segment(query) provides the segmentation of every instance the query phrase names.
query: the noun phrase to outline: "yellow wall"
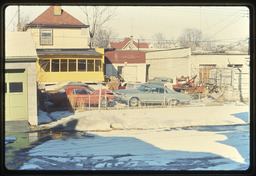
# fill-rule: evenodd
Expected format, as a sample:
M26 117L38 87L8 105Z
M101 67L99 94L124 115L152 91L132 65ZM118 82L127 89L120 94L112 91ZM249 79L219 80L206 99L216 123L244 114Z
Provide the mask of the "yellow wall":
M103 54L100 56L86 56L88 57L80 56L67 56L51 55L39 56L37 60L37 80L39 84L42 82L51 82L72 81L97 81L101 82L104 81L104 66L105 68L104 49L102 48L97 48L99 49L94 49L98 52ZM72 59L76 59L76 71L69 71L61 72L63 71L56 72L52 72L51 69L51 65L49 71L44 71L40 65L38 60L50 60L50 64L52 60L53 59L65 59L69 60ZM100 60L101 62L101 69L98 71L78 71L78 60L80 59L93 60Z
M53 45L40 45L40 29L38 28L30 28L25 32L30 32L32 36L35 43L37 49L52 48L88 48L88 39L87 35L88 31L86 28L82 29L78 28L52 28L53 30L52 34L53 36Z

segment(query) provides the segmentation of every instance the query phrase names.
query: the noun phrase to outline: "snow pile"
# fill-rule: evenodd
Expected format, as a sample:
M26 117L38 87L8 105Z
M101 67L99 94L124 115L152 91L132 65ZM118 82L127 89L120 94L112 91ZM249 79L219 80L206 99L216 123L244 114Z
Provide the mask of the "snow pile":
M162 129L152 130L115 130L108 132L93 132L87 133L94 137L79 139L61 139L48 141L30 150L28 155L32 158L22 165L20 169L23 170L35 169L44 170L44 169L51 170L246 170L249 166L249 125L242 126L230 126L229 131L214 131L212 127L207 127L208 131L200 130L196 130L196 128L186 129L179 129L166 130Z
M88 111L82 112L76 112L75 114L68 112L55 112L48 115L53 119L59 120L46 125L50 128L55 128L65 130L69 130L88 131L92 130L107 131L114 129L154 129L171 128L193 126L200 126L223 125L245 124L246 122L240 118L236 117L236 114L243 112L249 112L249 105L239 106L235 104L226 104L223 106L216 106L194 107L172 108L139 109L115 110Z

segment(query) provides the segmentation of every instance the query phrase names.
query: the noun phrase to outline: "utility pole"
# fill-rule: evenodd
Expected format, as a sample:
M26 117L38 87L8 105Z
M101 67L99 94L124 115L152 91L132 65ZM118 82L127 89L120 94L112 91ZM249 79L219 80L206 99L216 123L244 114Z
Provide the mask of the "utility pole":
M139 38L138 40L138 52L139 50Z
M17 31L23 31L21 29L20 16L20 6L18 6L18 18Z

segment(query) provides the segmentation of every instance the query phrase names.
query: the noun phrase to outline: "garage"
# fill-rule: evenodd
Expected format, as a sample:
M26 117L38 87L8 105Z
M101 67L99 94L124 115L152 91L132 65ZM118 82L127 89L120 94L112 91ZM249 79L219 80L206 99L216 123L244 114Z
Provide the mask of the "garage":
M123 76L125 81L128 82L136 82L137 80L137 66L124 66L123 69Z
M27 96L27 91L26 70L24 69L6 69L5 74L5 101L6 99L5 106L5 110L6 120L28 120L27 109L28 109Z
M14 121L19 121L20 124L22 120L25 121L32 125L38 125L37 112L37 82L36 65L37 55L34 43L30 33L20 32L6 32L5 49L5 122Z

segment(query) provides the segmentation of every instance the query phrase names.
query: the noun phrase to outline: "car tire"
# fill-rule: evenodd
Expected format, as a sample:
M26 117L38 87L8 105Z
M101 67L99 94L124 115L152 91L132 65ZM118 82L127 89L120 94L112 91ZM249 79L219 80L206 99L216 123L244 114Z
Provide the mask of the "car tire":
M180 102L176 99L172 99L169 101L169 105L172 106L177 106Z
M139 99L136 97L134 97L130 99L129 102L129 106L132 107L137 107L139 104Z

